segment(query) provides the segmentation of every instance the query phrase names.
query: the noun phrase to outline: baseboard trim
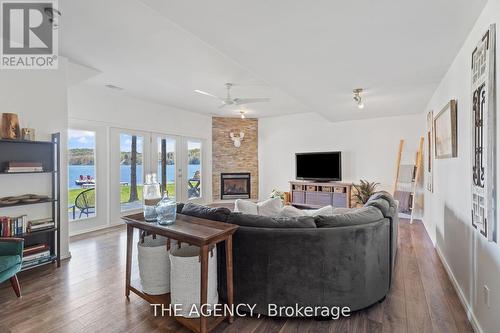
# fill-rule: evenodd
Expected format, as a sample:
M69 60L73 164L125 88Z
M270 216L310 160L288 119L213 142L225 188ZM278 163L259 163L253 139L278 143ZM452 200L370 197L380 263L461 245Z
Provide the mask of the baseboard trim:
M445 258L442 252L437 245L435 247L436 251L451 281L453 286L459 297L460 301L466 312L468 318L473 328L474 332L479 333L484 333L477 319L460 286L452 271Z

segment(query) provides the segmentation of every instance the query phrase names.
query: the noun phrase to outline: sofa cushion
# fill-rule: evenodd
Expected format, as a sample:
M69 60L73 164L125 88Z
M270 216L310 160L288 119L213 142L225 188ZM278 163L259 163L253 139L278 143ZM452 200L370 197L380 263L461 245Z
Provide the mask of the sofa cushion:
M335 207L337 208L333 208L333 215L340 214L344 214L352 212L359 208L355 208L339 207Z
M390 206L396 208L397 208L397 204L395 200L391 194L385 191L380 191L375 193L368 199L370 200L382 198L389 202Z
M228 208L222 207L212 208L192 203L186 203L183 207L181 213L186 215L218 221L222 222L226 222L231 212Z
M285 218L273 218L265 216L254 215L239 213L231 213L228 218L226 222L242 226L250 227L271 228L317 228L313 217L303 216L305 217Z
M357 225L364 224L377 221L383 219L384 217L379 209L373 206L365 206L365 207L353 210L350 212L343 214L339 214L331 216L318 216L314 217L316 225L319 228L327 228L336 227Z
M16 265L21 263L21 257L18 255L8 255L6 256L0 256L0 273Z
M277 217L282 218L289 218L306 216L305 212L295 207L290 205L285 205L280 212Z
M378 198L374 199L370 198L366 203L364 206L366 207L368 206L372 206L377 208L381 211L385 218L391 216L391 209L390 204L386 199L382 198Z
M331 216L334 214L333 210L334 210L333 206L329 205L318 209L307 210L303 210L307 217L308 216L317 216L321 215L326 216Z

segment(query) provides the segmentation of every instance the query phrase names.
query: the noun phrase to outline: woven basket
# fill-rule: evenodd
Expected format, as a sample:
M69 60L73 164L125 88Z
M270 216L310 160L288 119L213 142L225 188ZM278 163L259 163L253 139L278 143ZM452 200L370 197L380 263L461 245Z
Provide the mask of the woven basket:
M181 316L189 318L195 318L199 317L200 309L200 290L201 276L200 251L199 247L193 246L184 246L180 248L173 248L170 253L171 271L170 281L171 285L171 304L178 304L182 306ZM213 305L218 303L217 282L217 265L216 248L214 247L208 256L208 273L207 304ZM197 311L190 313L193 306L196 306ZM212 307L209 307L202 310L208 310Z
M167 251L167 238L159 236L154 237L152 236L145 236L143 242L139 241L137 245L138 251L138 262L140 278L142 289L146 294L155 295L164 294L170 292L170 268L169 251Z

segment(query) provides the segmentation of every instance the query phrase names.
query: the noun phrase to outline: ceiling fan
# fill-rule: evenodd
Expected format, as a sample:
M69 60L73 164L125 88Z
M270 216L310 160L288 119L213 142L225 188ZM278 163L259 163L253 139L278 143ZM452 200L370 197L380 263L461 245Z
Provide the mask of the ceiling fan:
M231 87L235 85L231 83L226 83L225 85L227 90L227 94L225 98L219 97L210 93L200 90L195 90L195 92L204 95L212 97L218 99L223 103L218 107L221 108L228 106L233 106L231 105L238 106L253 103L268 102L272 99L268 98L235 98L231 97L230 92Z

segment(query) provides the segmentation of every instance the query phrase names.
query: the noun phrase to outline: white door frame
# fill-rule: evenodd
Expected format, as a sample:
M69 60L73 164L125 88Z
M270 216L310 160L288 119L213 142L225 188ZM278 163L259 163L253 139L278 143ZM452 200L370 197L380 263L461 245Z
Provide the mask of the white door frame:
M202 203L206 201L206 190L205 167L205 140L200 138L188 137L182 137L181 150L180 149L181 165L182 171L178 179L182 179L180 188L181 192L179 199L183 202L189 202ZM188 153L188 141L200 142L200 163L201 190L199 198L188 198L188 188L189 190L188 181L189 172Z
M110 127L110 142L109 146L110 150L110 170L109 175L110 189L109 193L110 217L111 224L117 224L122 222L121 217L125 215L141 212L143 208L121 211L120 192L120 134L123 134L139 136L143 138L142 161L142 179L145 180L145 176L151 168L151 134L150 132L114 127Z
M75 130L90 131L95 133L95 150L94 161L96 185L95 189L96 201L96 214L92 217L68 221L69 225L69 234L70 236L95 230L108 226L108 202L107 198L108 188L107 173L108 175L107 162L107 158L108 134L105 127L91 125L87 123L72 120L69 124L69 130ZM68 179L68 182L73 182L73 179Z

